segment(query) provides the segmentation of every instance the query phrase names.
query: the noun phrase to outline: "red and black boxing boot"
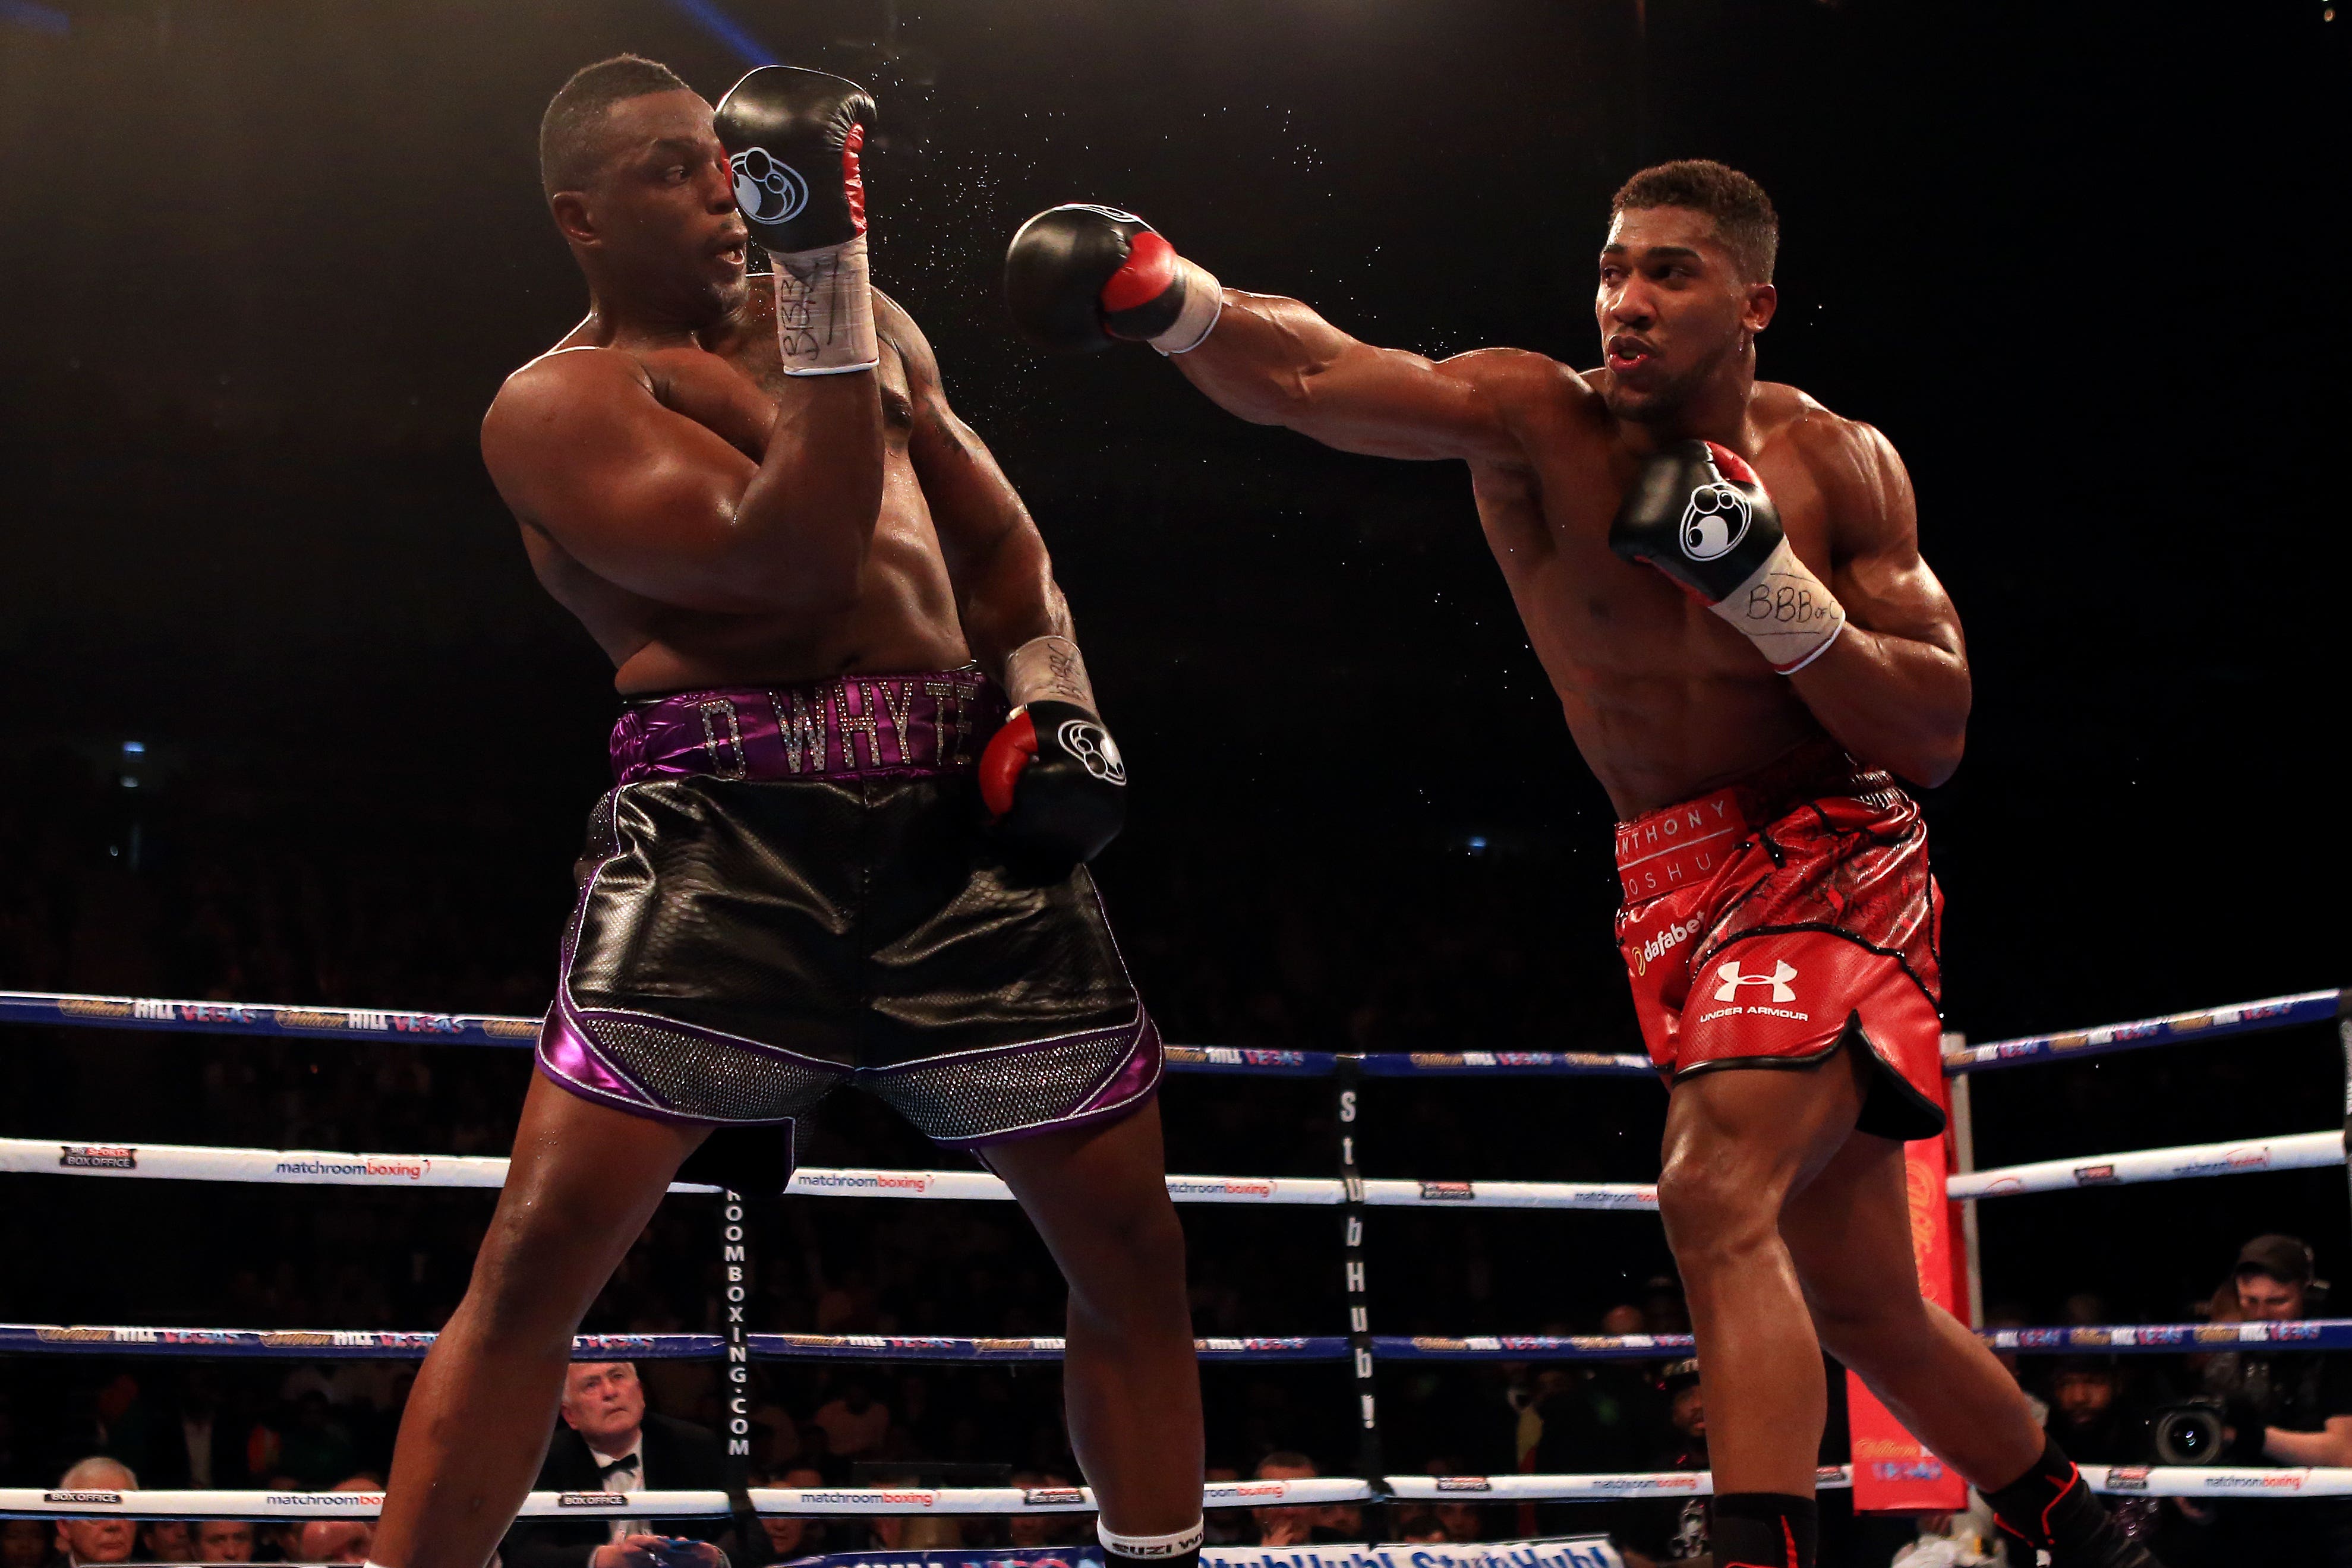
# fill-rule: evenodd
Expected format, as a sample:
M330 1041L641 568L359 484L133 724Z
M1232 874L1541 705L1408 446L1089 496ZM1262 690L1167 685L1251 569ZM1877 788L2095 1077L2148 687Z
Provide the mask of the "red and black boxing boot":
M1714 1498L1709 1526L1709 1543L1716 1568L1815 1568L1818 1519L1816 1501L1810 1498L1769 1492L1722 1493Z
M2130 1539L2084 1481L2078 1469L2052 1440L2032 1468L2015 1482L1984 1493L2002 1533L2035 1554L2026 1561L2053 1568L2162 1568L2161 1563L2143 1546Z

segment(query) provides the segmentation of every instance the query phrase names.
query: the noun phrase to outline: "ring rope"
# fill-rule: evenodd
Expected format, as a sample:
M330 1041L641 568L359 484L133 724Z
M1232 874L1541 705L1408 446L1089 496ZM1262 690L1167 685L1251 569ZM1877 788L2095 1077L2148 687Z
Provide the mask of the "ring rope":
M381 1492L283 1492L213 1490L65 1490L0 1488L0 1517L274 1518L370 1519L382 1512ZM1096 1507L1092 1489L944 1488L907 1487L877 1489L751 1489L754 1512L772 1517L844 1517L916 1514L1015 1514L1086 1512ZM1484 1477L1389 1476L1385 1495L1404 1501L1540 1501L1711 1495L1711 1476L1703 1470L1577 1474L1516 1474ZM2352 1469L2082 1465L2083 1479L2095 1492L2159 1497L2352 1497ZM641 1517L723 1517L731 1511L727 1493L716 1490L647 1490L631 1493L532 1491L518 1512L518 1518ZM1212 1484L1204 1489L1204 1509L1376 1501L1382 1494L1363 1481L1343 1477ZM1841 1490L1852 1487L1851 1466L1821 1467L1816 1488Z
M1955 1201L2082 1188L2146 1184L2202 1176L2340 1166L2346 1165L2345 1133L2339 1129L2325 1132L2042 1161L1951 1176L1947 1182L1948 1196Z
M269 1184L491 1189L503 1186L509 1162L505 1157L349 1153L163 1145L84 1144L0 1137L0 1172ZM1957 1201L2084 1187L2126 1186L2197 1177L2346 1166L2344 1134L2333 1131L2052 1160L1952 1175L1947 1195ZM1655 1184L1372 1179L1364 1180L1364 1202L1374 1207L1654 1211L1657 1205ZM1011 1192L999 1178L983 1172L803 1167L793 1172L790 1195L1010 1201ZM1171 1176L1165 1178L1172 1200L1180 1204L1330 1207L1342 1202L1343 1186L1338 1178ZM717 1193L715 1186L673 1182L671 1193Z
M0 1022L296 1038L363 1040L522 1048L535 1041L541 1020L526 1017L194 1000L31 991L0 991ZM2344 993L2327 988L2137 1020L1986 1043L1946 1053L1945 1071L1951 1074L2141 1049L2188 1040L2285 1028L2334 1018ZM1365 1076L1654 1076L1655 1070L1644 1055L1573 1051L1370 1052L1361 1058ZM1337 1070L1337 1052L1172 1045L1166 1048L1167 1067L1176 1072L1328 1078Z
M435 1332L277 1330L0 1323L0 1354L134 1354L207 1359L418 1360L430 1352ZM2352 1350L2352 1319L1986 1329L1974 1331L1995 1349L2022 1354L2172 1354L2244 1346L2329 1352ZM866 1363L1050 1362L1063 1358L1066 1342L1057 1336L992 1337L751 1333L746 1343L755 1361L845 1360ZM1691 1354L1694 1340L1685 1334L1597 1335L1370 1336L1375 1355L1384 1361L1527 1361L1594 1362L1665 1358ZM1349 1340L1342 1335L1201 1338L1193 1342L1201 1360L1234 1363L1334 1362L1349 1359ZM723 1341L710 1333L638 1333L576 1335L571 1354L574 1360L709 1360L720 1354Z
M213 1490L67 1490L0 1488L0 1517L103 1516L184 1519L374 1518L383 1510L383 1492L289 1492ZM835 1517L918 1514L1012 1514L1088 1512L1097 1507L1091 1488L908 1488L749 1489L754 1511L766 1517ZM1415 1476L1386 1478L1395 1495L1453 1500L1529 1500L1706 1494L1710 1483L1705 1472L1672 1471L1587 1475L1440 1478ZM645 1490L627 1493L532 1491L518 1518L725 1516L730 1510L727 1492L717 1490ZM1213 1483L1204 1486L1204 1510L1378 1501L1380 1490L1352 1477ZM1852 1485L1848 1467L1822 1467L1818 1484L1833 1490Z

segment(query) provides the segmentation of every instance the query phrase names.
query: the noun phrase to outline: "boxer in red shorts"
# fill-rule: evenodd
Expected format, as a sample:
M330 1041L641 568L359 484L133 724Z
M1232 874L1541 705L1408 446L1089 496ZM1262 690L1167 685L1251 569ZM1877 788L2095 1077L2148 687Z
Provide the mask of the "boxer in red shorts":
M1916 806L1884 771L1859 768L1832 746L1810 745L1732 788L1635 817L1618 828L1617 860L1625 899L1616 926L1650 1058L1671 1082L1727 1067L1815 1068L1846 1046L1866 1070L1856 1130L1896 1142L1939 1135L1943 1130L1939 959L1940 894L1927 867L1926 831Z
M1936 894L1918 810L1895 779L1938 785L1958 766L1972 688L1958 616L1920 552L1909 476L1885 437L1756 373L1756 340L1773 318L1777 216L1755 182L1717 163L1687 161L1641 171L1617 193L1594 301L1605 363L1582 373L1538 353L1490 348L1439 361L1358 341L1297 301L1230 290L1132 214L1078 204L1039 214L1013 238L1005 283L1015 319L1040 346L1074 351L1144 340L1227 411L1359 454L1466 463L1486 535L1580 749L1616 806L1625 901L1618 929L1651 1054L1671 1082L1660 1204L1691 1304L1707 1406L1717 1568L1796 1568L1814 1562L1813 1467L1827 1406L1822 1345L1854 1370L1921 1441L1981 1489L2027 1554L2065 1568L2146 1568L1981 1342L1917 1291L1902 1144L1942 1131ZM1419 273L1431 288L1475 288L1486 262L1475 221L1431 190Z

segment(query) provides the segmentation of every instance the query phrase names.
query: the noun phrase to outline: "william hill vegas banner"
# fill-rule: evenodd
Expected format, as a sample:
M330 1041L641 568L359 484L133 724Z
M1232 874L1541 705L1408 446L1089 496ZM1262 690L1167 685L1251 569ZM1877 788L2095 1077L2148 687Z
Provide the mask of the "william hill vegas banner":
M1207 1547L1202 1551L1202 1568L1626 1568L1624 1560L1604 1536L1480 1544L1329 1545L1306 1548ZM1103 1555L1097 1547L1024 1550L873 1552L833 1554L801 1560L811 1568L1103 1568Z
M1867 1511L1958 1511L1967 1507L1967 1482L1914 1438L1850 1371L1848 1389L1854 1508ZM1947 1145L1940 1137L1906 1144L1906 1172L1913 1249L1921 1292L1930 1301L1966 1319L1957 1301L1951 1207L1946 1200Z

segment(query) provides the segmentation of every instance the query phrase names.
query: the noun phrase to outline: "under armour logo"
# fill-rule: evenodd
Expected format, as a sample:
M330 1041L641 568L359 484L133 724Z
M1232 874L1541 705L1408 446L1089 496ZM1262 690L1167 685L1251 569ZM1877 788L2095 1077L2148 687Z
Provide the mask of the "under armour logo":
M1714 993L1715 1000L1727 1002L1736 1000L1740 986L1769 986L1772 988L1771 1000L1785 1004L1795 1000L1793 988L1787 983L1796 977L1798 970L1785 960L1776 960L1773 972L1769 974L1743 974L1735 960L1722 964L1717 970L1718 978L1722 981Z

